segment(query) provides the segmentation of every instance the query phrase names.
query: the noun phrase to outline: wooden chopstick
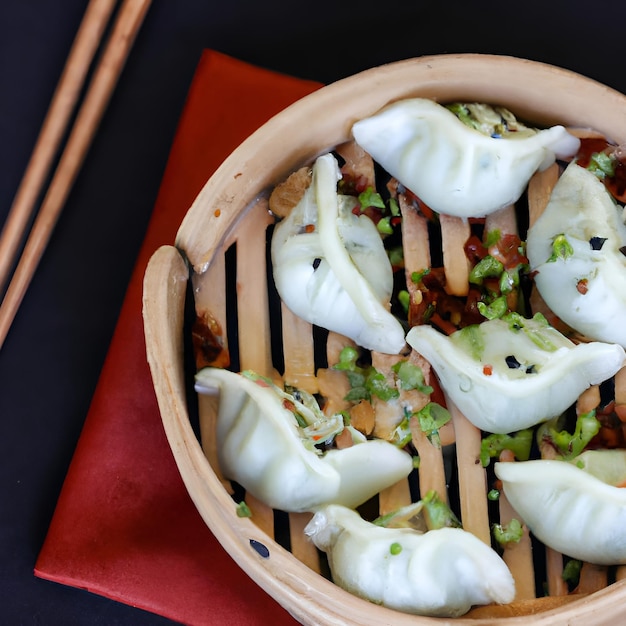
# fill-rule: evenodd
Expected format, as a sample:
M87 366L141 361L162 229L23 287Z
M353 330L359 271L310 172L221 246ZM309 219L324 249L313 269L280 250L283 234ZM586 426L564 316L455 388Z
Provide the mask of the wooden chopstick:
M88 6L78 31L60 80L54 94L28 165L17 192L0 238L0 290L5 286L19 245L35 206L38 196L48 175L84 83L85 79L117 1L118 0L91 0Z
M149 6L151 0L124 0L99 63L96 69L52 179L33 224L22 253L0 306L0 349L4 342L82 164ZM32 156L10 212L0 240L0 287L5 284L34 207L73 110L85 77L116 3L112 0L91 0L82 22Z

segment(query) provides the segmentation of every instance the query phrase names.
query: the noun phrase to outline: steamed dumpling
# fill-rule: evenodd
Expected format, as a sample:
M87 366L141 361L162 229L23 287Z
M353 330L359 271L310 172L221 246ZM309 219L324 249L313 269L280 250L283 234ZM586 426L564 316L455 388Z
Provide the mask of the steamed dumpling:
M393 288L393 271L380 235L374 223L366 215L358 216L352 213L355 203L355 198L337 194L337 183L340 178L340 171L336 160L331 153L318 158L313 167L313 180L299 203L286 218L277 224L272 238L271 249L274 279L278 293L285 304L292 312L307 321L350 338L364 348L390 354L398 354L405 347L404 330L401 324L390 312L390 300Z
M482 217L518 200L535 171L548 167L555 159L575 155L581 142L559 125L517 138L492 137L466 125L451 111L429 99L414 98L399 101L388 106L372 116L355 123L351 129L356 142L391 174L437 212L463 217Z
M203 368L196 376L196 389L199 393L220 395L216 432L219 465L224 476L237 482L249 492L273 508L293 512L312 511L326 503L338 503L351 507L357 507L383 489L406 477L413 469L410 455L383 440L367 440L347 448L331 450L323 454L314 447L315 442L323 441L329 434L327 418L310 404L305 405L293 395L278 391L265 380L257 376L248 377L218 368ZM292 406L305 421L310 422L309 428L300 427L293 411Z
M529 230L527 238L527 253L532 270L536 273L534 279L536 287L549 308L567 324L582 334L592 339L618 343L626 348L626 256L620 251L626 244L626 227L623 222L622 209L615 203L602 182L592 173L574 162L567 167L555 186L546 209ZM555 244L564 246L561 254L555 253Z
M409 528L395 529L378 526L363 520L358 513L344 507L331 505L317 512L304 530L317 547L326 552L333 580L337 585L358 596L396 610L420 615L454 617L463 615L474 605L512 602L515 594L514 582L508 567L495 551L472 534L459 528L442 528L422 533Z
M532 532L544 543L555 550L577 559L601 565L626 564L626 490L608 484L568 462L557 460L535 460L522 462L499 462L494 465L496 475L502 482L505 495Z
M510 321L496 319L465 328L447 336L426 325L412 327L407 336L407 343L431 363L446 394L475 426L491 433L507 433L527 428L560 414L573 404L581 393L591 385L600 383L614 375L624 364L626 355L622 346L597 342L576 345L541 319L526 319L515 315Z

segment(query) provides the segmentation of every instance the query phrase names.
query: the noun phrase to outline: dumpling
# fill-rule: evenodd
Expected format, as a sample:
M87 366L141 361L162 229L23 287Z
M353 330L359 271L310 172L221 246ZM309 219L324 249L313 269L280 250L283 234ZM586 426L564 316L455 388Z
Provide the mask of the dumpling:
M451 617L463 615L474 605L512 602L515 594L515 585L508 567L496 552L472 534L459 528L442 528L422 533L409 528L395 529L381 527L363 520L358 513L341 506L332 505L319 510L306 527L305 532L318 548L326 552L333 580L337 585L358 596L396 610L421 615Z
M314 446L344 427L340 415L338 430L335 420L326 417L311 401L304 404L294 395L281 392L266 380L251 373L243 375L217 368L204 368L196 374L196 391L220 396L216 430L219 465L224 476L237 482L249 492L273 508L293 512L312 511L326 503L338 503L353 507L360 505L383 489L408 476L412 469L410 454L383 440L367 440L347 448L330 450L323 454ZM304 422L309 426L299 426L296 415Z
M621 251L626 244L626 227L623 221L622 208L617 205L596 175L573 162L566 169L555 186L546 209L529 230L527 237L527 252L537 289L550 309L567 324L582 334L592 339L618 343L626 348L626 257Z
M393 288L393 271L379 232L369 217L352 214L355 198L337 194L337 183L341 176L337 161L331 153L318 158L313 167L313 180L299 203L288 216L276 225L271 244L274 281L279 295L287 307L295 314L307 321L350 338L363 348L396 355L405 347L404 328L390 311L390 300Z
M352 133L357 143L365 150L386 170L437 212L463 217L482 217L518 200L535 171L548 167L555 159L575 155L581 142L559 125L517 138L488 136L464 123L447 108L429 99L414 98L399 101L388 106L372 116L356 122L352 127Z
M514 508L537 538L550 547L573 558L601 565L626 564L626 490L606 483L571 463L558 460L533 460L522 462L497 462L494 467L496 475L502 481L504 493Z
M491 433L508 433L527 428L560 414L573 404L582 392L591 385L600 383L614 375L624 364L626 355L622 346L597 342L576 345L540 318L526 319L514 314L508 320L498 319L467 327L447 336L427 325L413 327L406 336L408 344L428 360L434 369L446 394L475 426Z

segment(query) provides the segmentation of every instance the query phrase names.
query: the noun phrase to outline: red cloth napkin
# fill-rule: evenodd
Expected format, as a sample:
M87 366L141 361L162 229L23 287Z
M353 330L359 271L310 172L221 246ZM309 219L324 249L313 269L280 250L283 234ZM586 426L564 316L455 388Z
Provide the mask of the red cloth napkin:
M160 245L173 243L178 224L206 180L232 150L262 123L297 99L317 89L320 85L257 68L213 51L205 51L198 66L177 131L150 224L134 270L107 357L45 541L35 567L36 576L83 589L186 623L219 625L294 624L294 619L256 584L232 561L199 516L185 489L164 434L146 360L141 311L142 279L149 257Z

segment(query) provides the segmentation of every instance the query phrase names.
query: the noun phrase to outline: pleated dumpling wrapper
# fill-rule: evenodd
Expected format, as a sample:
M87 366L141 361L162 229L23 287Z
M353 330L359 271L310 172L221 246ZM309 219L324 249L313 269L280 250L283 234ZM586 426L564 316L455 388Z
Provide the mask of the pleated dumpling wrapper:
M352 211L356 204L356 198L336 193L341 174L335 157L329 153L318 158L313 165L313 179L299 203L291 210L290 214L276 225L272 238L271 247L274 280L278 293L285 304L294 314L311 323L348 337L364 348L384 353L397 354L405 347L405 333L401 324L390 311L390 300L393 289L393 271L380 234L372 220L366 215L355 215Z
M582 334L592 339L618 343L626 348L626 257L622 251L626 245L626 229L622 207L616 204L604 185L594 173L573 162L564 171L555 186L545 210L529 230L527 237L527 252L536 287L549 308L567 324Z
M575 459L571 462L560 460L536 460L520 462L497 462L494 467L496 475L502 482L505 495L514 508L537 538L553 549L574 558L600 565L626 564L626 489L608 484L584 469L584 459L579 467ZM608 453L612 462L615 450L602 450L594 454Z
M465 614L473 605L496 603L505 604L514 600L515 585L508 567L495 551L472 534L459 528L445 527L423 533L409 528L385 528L366 521L356 512L340 506L331 505L317 512L304 530L316 546L327 554L333 582L355 595L396 610L426 616L455 617Z
M568 133L562 125L542 130L526 129L522 132L491 136L463 122L449 109L430 99L412 98L392 103L378 112L353 124L352 133L356 141L380 165L431 208L440 213L462 217L482 217L517 201L535 172L546 168L558 158L570 157L576 153L580 144L579 139Z
M220 396L216 429L218 459L222 473L225 477L238 483L247 491L273 508L290 512L313 511L325 504L336 503L351 507L357 507L383 489L408 476L414 466L410 455L384 440L359 440L350 447L322 452L314 446L331 438L344 428L341 414L326 418L313 397L301 391L293 394L286 393L269 381L251 372L240 374L217 368L204 368L196 374L196 390L200 393Z
M445 393L468 419L478 428L493 433L508 433L530 427L560 414L573 404L581 393L591 385L600 383L610 378L624 365L626 354L620 345L597 342L576 345L548 324L540 314L529 320L517 314L510 314L504 319L496 319L466 327L447 336L427 325L413 327L407 335L407 343L431 363Z

